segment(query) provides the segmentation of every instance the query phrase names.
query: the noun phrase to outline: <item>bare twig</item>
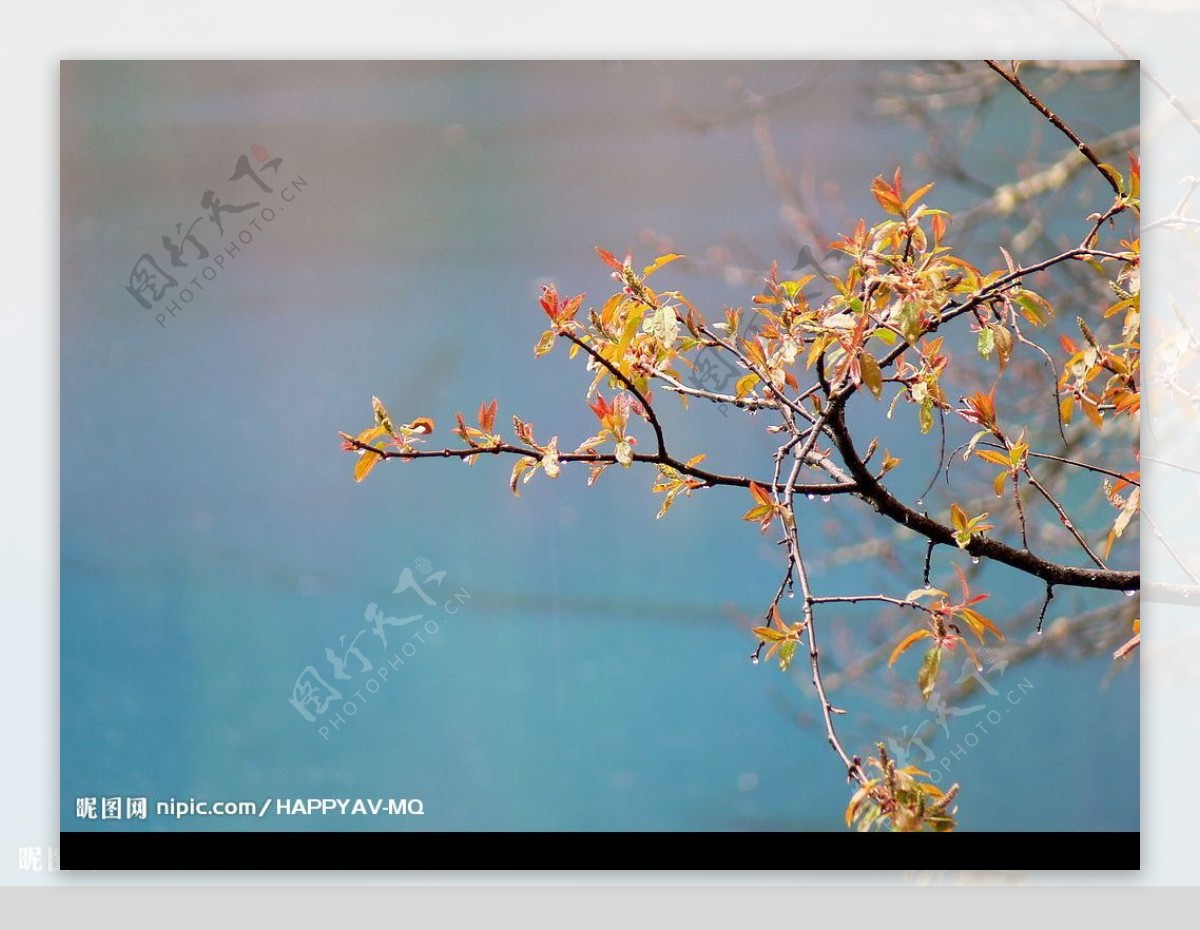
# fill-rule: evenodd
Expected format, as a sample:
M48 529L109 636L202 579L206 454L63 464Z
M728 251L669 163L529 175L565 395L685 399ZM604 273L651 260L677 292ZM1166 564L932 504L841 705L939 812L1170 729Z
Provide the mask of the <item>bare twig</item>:
M1184 103L1155 73L1142 62L1141 72L1164 96L1168 102L1187 122L1195 131L1200 131L1200 125ZM1072 0L1062 0L1063 4L1101 35L1118 53L1128 60L1136 61L1124 46L1103 25L1098 17L1086 15Z
M1017 75L1015 69L1011 72L1006 71L995 60L985 60L988 66L1010 84L1028 100L1030 104L1071 141L1082 155L1095 167L1119 198L1123 195L1118 183L1110 174L1091 147L1080 137L1024 84Z
M1107 566L1092 549L1062 506L1036 478L1026 466L1024 472L1028 481L1052 507L1058 515L1062 524L1084 550L1092 561L1101 569L1107 570Z
M1144 508L1140 514L1150 527L1153 535L1163 546L1172 558L1194 584L1200 585L1200 578L1172 546L1158 525Z

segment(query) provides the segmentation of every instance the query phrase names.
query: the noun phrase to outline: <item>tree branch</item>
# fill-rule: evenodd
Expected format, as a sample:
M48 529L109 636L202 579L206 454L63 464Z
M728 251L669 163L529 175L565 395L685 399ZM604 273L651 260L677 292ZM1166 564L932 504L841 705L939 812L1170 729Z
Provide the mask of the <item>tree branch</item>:
M367 454L374 454L383 459L399 459L403 460L426 459L470 458L479 455L515 455L537 460L540 456L536 449L504 443L495 446L454 449L395 451L377 448L342 433L342 437L348 445ZM782 490L782 485L776 486L769 480L760 481L743 476L720 474L689 465L666 454L633 453L633 461L646 464L665 465L708 486L726 486L748 488L752 482L769 489ZM825 495L848 494L854 492L858 486L852 481L835 483L798 484L794 487L799 493ZM618 460L613 453L598 453L560 452L558 458L561 463L582 462L593 464L615 464ZM836 465L825 460L829 467L836 469ZM827 467L819 461L815 461L819 467Z
M1043 116L1072 142L1081 154L1092 163L1118 197L1122 197L1122 192L1117 182L1105 169L1104 165L1089 145L1082 139L1058 116L1047 107L1018 77L1015 70L1011 73L1007 72L994 60L985 60L987 65L1025 97Z
M1082 568L1064 565L1037 556L1027 550L1019 550L997 540L976 536L965 548L970 555L996 561L1037 577L1050 584L1109 590L1130 591L1140 589L1140 572ZM957 546L952 528L908 507L891 494L869 471L859 456L845 422L844 411L838 404L836 412L829 421L836 445L849 473L858 486L853 494L869 503L882 515L905 527L938 543Z

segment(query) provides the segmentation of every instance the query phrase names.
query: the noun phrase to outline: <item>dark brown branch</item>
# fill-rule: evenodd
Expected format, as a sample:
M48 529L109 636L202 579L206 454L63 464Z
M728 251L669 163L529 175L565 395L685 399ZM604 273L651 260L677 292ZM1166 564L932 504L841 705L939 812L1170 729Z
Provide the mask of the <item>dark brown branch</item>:
M1047 583L1045 597L1037 620L1036 633L1041 634L1046 616L1050 603L1054 596L1053 589L1053 585Z
M991 559L1041 579L1049 584L1111 590L1130 591L1140 589L1140 572L1074 567L1056 563L990 538L977 536L964 548L972 556ZM917 533L939 543L957 546L952 528L908 507L891 494L870 472L860 458L845 422L844 412L838 404L838 409L829 421L837 447L851 476L857 484L856 495L871 505L881 514Z
M1119 198L1123 195L1120 186L1112 176L1089 145L1081 138L1058 116L1049 109L1018 77L1015 70L1011 73L1007 72L995 60L985 60L987 65L1025 97L1029 103L1072 142L1081 154L1093 164Z
M935 612L931 608L916 601L908 600L882 595L841 595L837 596L823 596L809 598L812 604L837 603L854 604L868 602L875 602L891 604L896 606L909 608L932 615Z
M1081 246L1070 249L1051 257L1019 268L1001 277L976 293L960 304L948 299L939 310L939 318L924 330L924 334L932 334L946 323L964 314L974 311L977 307L1011 287L1016 285L1026 276L1064 262L1094 254L1092 250ZM902 354L911 347L906 341L901 341L879 360L880 368L887 368ZM855 385L848 385L852 391Z
M580 348L615 377L634 395L645 411L648 420L655 434L659 455L667 457L665 441L663 430L651 405L643 393L614 365L583 340L566 330L560 330L557 335L568 340Z
M846 766L848 778L853 779L861 785L866 784L867 778L857 756L851 757L843 746L833 721L833 714L844 712L834 708L828 696L822 676L817 638L815 613L813 609L814 599L800 549L797 525L794 518L789 522L784 521L789 553L789 577L794 576L801 586L802 604L808 638L810 667L813 685L820 702L828 742ZM784 498L788 512L794 514L794 495L797 490L796 480L803 462L801 458L797 456L785 485Z
M478 455L516 455L537 460L540 456L536 449L504 443L488 448L480 448L398 451L381 449L359 441L343 433L342 437L350 445L366 454L374 454L384 459L442 459L453 458L466 459ZM633 461L646 464L665 465L708 486L727 486L748 488L752 481L767 489L782 490L782 485L776 486L769 480L757 481L748 477L719 474L695 467L663 454L633 453ZM852 482L817 484L797 484L794 489L800 493L828 495L853 493L858 486ZM560 452L558 458L561 463L580 462L592 464L615 464L618 460L613 453L594 453Z

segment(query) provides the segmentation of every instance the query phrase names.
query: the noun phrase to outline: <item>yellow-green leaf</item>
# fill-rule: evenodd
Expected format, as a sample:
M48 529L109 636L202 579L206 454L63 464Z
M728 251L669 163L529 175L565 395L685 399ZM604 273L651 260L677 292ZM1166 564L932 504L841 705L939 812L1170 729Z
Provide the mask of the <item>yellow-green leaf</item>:
M378 397L372 396L372 405L376 423L384 429L388 433L394 433L395 430L387 410Z
M1121 195L1126 194L1126 189L1124 179L1119 171L1113 165L1106 163L1101 163L1098 169L1116 185Z
M920 430L922 434L926 434L931 430L933 423L932 402L927 401L920 405L918 413Z
M542 463L543 470L547 476L552 479L556 479L560 472L560 464L557 443L558 437L554 436L546 447L543 454Z
M740 378L736 383L735 388L735 396L740 399L752 390L760 381L759 376L753 373L748 373Z
M1013 350L1014 341L1012 333L1001 324L993 323L990 328L994 335L994 342L998 355L999 366L1002 373L1006 369Z
M370 444L375 440L388 434L387 430L380 426L376 426L362 432L355 438L359 443Z
M553 330L546 330L541 336L534 349L535 356L540 357L551 351L555 342L556 334Z
M977 349L980 356L985 359L989 359L995 347L995 332L989 327L984 327L978 331L977 345Z
M523 472L538 465L538 460L531 458L525 457L519 459L515 464L512 471L510 479L510 488L514 496L519 497L519 492L517 484Z
M684 255L675 253L669 253L658 257L650 264L645 267L643 271L643 277L647 277L666 265L677 260L684 258Z
M934 647L927 652L918 675L918 684L923 698L927 700L932 692L935 685L940 665L941 647Z
M860 369L862 380L877 399L881 398L883 387L883 376L882 371L877 361L869 352L863 351L860 357Z

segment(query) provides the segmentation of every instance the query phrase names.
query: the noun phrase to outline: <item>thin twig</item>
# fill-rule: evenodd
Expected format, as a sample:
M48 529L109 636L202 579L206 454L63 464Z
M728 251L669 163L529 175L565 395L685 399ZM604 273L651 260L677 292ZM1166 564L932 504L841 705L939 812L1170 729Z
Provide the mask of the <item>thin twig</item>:
M884 595L844 595L840 596L822 596L810 598L812 604L839 603L855 604L865 602L880 602L913 609L933 615L934 611L930 608L916 601L897 598Z
M1119 660L1125 657L1140 646L1140 633L1138 633L1116 650L1113 652L1113 660Z
M1119 472L1074 459L1056 455L1031 451L1026 451L1028 457L1048 460L1102 474L1124 481L1133 486L1140 486L1140 482ZM1005 450L1000 444L988 441L983 441L978 445L990 448Z
M1022 543L1022 549L1029 550L1027 532L1027 527L1024 509L1021 499L1018 473L1014 471L1012 477L1014 501L1019 520Z
M1045 596L1037 621L1036 631L1040 634L1042 631L1044 622L1050 602L1054 598L1053 589L1053 585L1047 584Z
M1166 97L1167 101L1187 122L1195 130L1200 131L1200 125L1180 98L1150 69L1144 63L1140 63L1141 73ZM1131 61L1136 61L1123 45L1103 26L1098 17L1089 17L1070 0L1061 0L1065 5L1098 33L1122 56Z
M343 433L342 438L349 445L365 454L374 454L383 459L399 459L403 460L456 458L465 459L480 455L515 455L535 459L539 457L538 450L504 443L495 446L454 449L396 451L371 446ZM689 465L668 455L639 453L633 453L633 462L667 466L708 486L730 486L748 488L752 482L771 489L772 484L769 480L759 481L743 476L733 476L714 473ZM561 463L582 462L593 464L613 464L618 462L614 453L560 452L558 458ZM832 484L796 484L797 492L827 495L854 493L857 484L851 482Z
M1025 97L1044 117L1070 140L1085 158L1092 163L1118 197L1123 195L1119 185L1109 172L1089 145L1081 138L1058 116L1047 107L1018 77L1015 70L1011 73L1007 72L995 60L985 60L987 65Z
M1103 570L1107 570L1107 566L1093 550L1079 531L1062 506L1034 476L1026 466L1024 473L1028 481L1054 509L1058 515L1062 524L1079 544L1095 564Z
M646 397L627 376L586 342L565 329L560 329L557 335L568 340L580 348L621 382L636 398L643 408L655 434L659 454L666 458L667 454L664 433L652 406Z
M1161 529L1148 512L1143 509L1140 514L1150 527L1153 534L1164 547L1175 562L1180 567L1193 583L1200 585L1200 578L1175 550L1165 536Z

